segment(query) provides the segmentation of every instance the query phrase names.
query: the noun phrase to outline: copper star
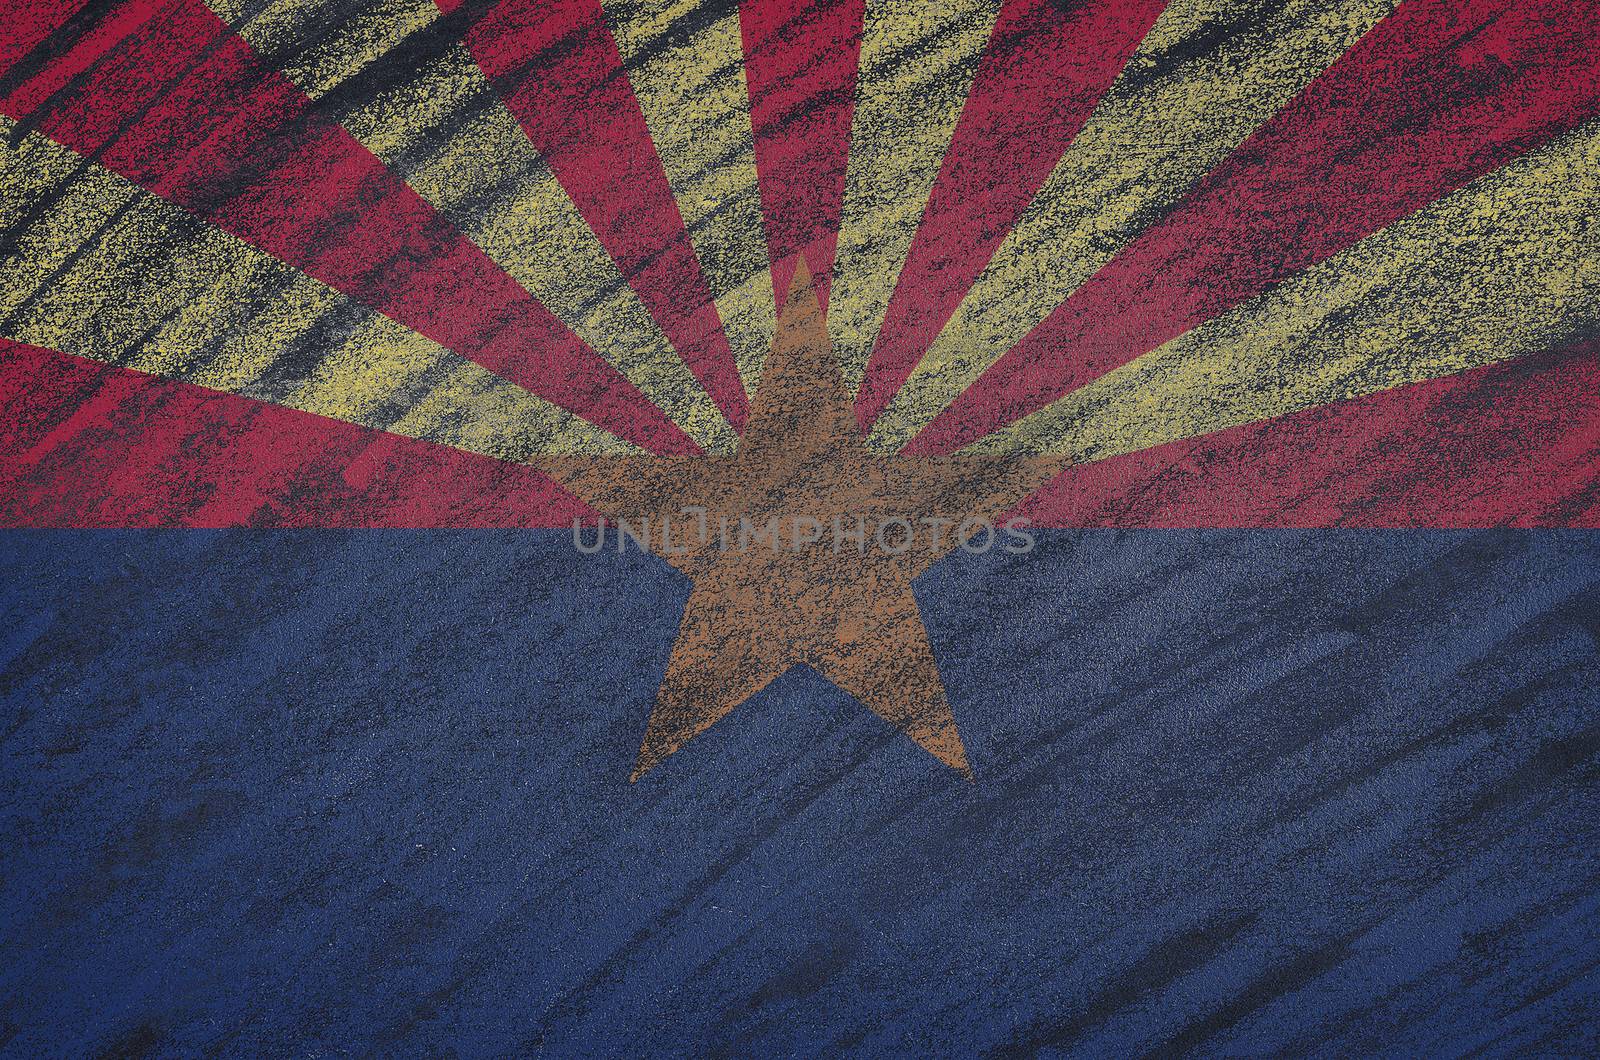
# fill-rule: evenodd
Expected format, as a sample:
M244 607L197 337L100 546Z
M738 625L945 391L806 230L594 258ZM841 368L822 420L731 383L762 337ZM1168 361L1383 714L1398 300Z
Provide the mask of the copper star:
M875 454L866 448L832 350L809 271L802 261L792 284L745 430L732 457L563 457L540 463L557 481L600 513L626 522L652 550L692 579L693 587L633 772L635 780L794 665L809 665L955 770L972 775L912 589L913 578L961 543L957 536L964 519L993 517L1016 504L1063 466L1062 459L994 456L915 458Z

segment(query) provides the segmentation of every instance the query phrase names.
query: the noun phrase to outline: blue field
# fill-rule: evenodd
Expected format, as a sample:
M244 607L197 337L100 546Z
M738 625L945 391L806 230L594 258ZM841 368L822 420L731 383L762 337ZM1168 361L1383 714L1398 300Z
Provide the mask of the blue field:
M794 670L634 785L627 780L688 586L650 556L578 556L567 532L369 531L0 533L0 1050L10 1055L301 1056L1004 1054L1595 1055L1600 1035L1600 534L1577 532L1048 532L1031 555L953 556L918 581L919 596L977 779L964 781L814 674Z

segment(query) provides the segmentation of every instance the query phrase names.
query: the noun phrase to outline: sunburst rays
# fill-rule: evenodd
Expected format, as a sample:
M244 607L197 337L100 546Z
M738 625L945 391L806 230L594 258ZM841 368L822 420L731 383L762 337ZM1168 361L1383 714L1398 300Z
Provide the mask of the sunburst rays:
M1593 22L1576 29L1550 23L1548 4L1403 4L1213 169L1174 209L1149 226L950 404L911 444L915 451L936 452L965 445L1255 297L1576 126L1600 110L1600 33ZM1556 236L1569 244L1582 236L1572 228Z
M1152 217L1157 216L1394 7L1390 0L1297 0L1264 13L1251 0L1177 0L1169 5L928 350L874 426L871 440L881 448L899 448L1098 270Z
M466 31L466 46L555 175L706 392L736 429L742 425L748 401L705 276L600 0L498 0ZM446 0L440 6L455 11L475 9Z
M721 451L731 446L731 429L620 272L546 162L528 140L464 48L450 43L433 0L378 0L354 5L325 0L275 0L263 7L238 0L211 0L211 6L232 22L259 52L280 59L285 73L567 325L661 407L703 447Z
M1102 377L976 444L975 449L1067 452L1082 460L1100 459L1467 370L1528 352L1552 348L1600 329L1600 232L1591 231L1592 218L1600 215L1600 122L1594 122L1520 159Z
M1573 129L1600 104L1595 24L1554 26L1539 3L1396 6L1386 0L1280 4L1181 0L1165 5L972 0L929 8L886 0L731 4L400 0L208 0L221 20L208 23L193 0L168 0L158 13L86 15L8 30L0 207L9 239L0 266L4 337L511 462L550 451L731 449L773 331L774 291L801 253L831 281L828 326L875 447L1057 451L1096 461L1466 370L1594 331L1596 126ZM1360 206L1291 159L1308 119L1348 122L1351 140L1329 164L1392 168L1400 189ZM1253 228L1237 254L1199 253L1210 273L1172 267L1219 216ZM1425 113L1394 101L1431 88L1450 97ZM1060 69L1048 99L1008 97ZM1330 222L1301 248L1282 243L1320 218Z
M909 0L871 0L866 9L841 225L828 323L846 385L855 392L923 212L1000 9L999 0L961 0L935 5Z
M605 10L633 87L708 284L747 392L754 392L775 329L775 307L771 292L741 30L736 6L685 0L663 5L632 0L605 0Z
M545 450L586 452L629 451L626 443L264 253L34 133L0 147L0 218L16 240L0 267L0 336L111 364L506 460L524 461ZM15 124L0 118L0 132L15 134Z

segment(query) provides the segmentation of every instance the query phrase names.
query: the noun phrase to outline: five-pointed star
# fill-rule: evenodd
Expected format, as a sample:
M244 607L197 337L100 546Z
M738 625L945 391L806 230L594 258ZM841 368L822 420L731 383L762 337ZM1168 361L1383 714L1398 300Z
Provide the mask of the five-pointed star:
M913 458L874 454L865 445L831 348L809 271L799 265L744 432L733 457L563 457L540 462L557 481L600 513L647 529L648 547L693 580L690 597L632 776L636 779L794 665L808 665L903 731L942 762L971 774L912 589L914 577L959 544L957 532L966 518L991 518L1013 506L1063 466L1062 459L992 456ZM781 534L775 543L740 531L766 529L775 517Z

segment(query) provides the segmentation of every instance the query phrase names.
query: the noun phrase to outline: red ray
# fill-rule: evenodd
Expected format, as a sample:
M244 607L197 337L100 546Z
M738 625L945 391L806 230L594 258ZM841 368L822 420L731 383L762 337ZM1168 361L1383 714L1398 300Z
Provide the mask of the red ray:
M4 82L0 84L0 94L7 92L38 63L54 52L61 40L73 38L76 26L70 24L76 13L81 21L85 16L82 10L56 0L12 0L7 6L4 28L0 28L0 70L4 76ZM42 47L35 61L24 68L17 65L24 57Z
M1570 1L1417 0L1402 5L1208 176L1175 211L1136 240L928 426L906 451L927 454L958 448L1182 333L1594 116L1600 103L1600 19L1576 14Z
M1523 358L1074 468L1058 478L1018 510L1041 525L1097 527L1600 527L1600 340L1564 350Z
M739 7L756 158L776 303L782 305L800 255L805 254L821 303L825 309L841 219L855 86L864 15L864 0L749 0Z
M857 417L864 430L878 418L1063 155L1073 138L1165 6L1157 0L1097 0L1069 5L1051 0L1010 0L1002 10L889 305L857 398Z
M705 390L736 428L743 427L747 400L717 311L655 147L598 0L501 0L474 24L467 37L468 47L600 240ZM466 0L437 0L447 14L461 8Z
M244 526L325 527L564 527L590 512L541 473L522 466L0 339L0 525L15 527L211 527Z
M342 128L322 118L296 86L264 65L245 43L196 0L149 0L115 5L99 20L85 19L81 36L14 85L0 106L26 128L35 129L465 356L625 438L664 451L693 452L695 444L622 376L576 337Z

